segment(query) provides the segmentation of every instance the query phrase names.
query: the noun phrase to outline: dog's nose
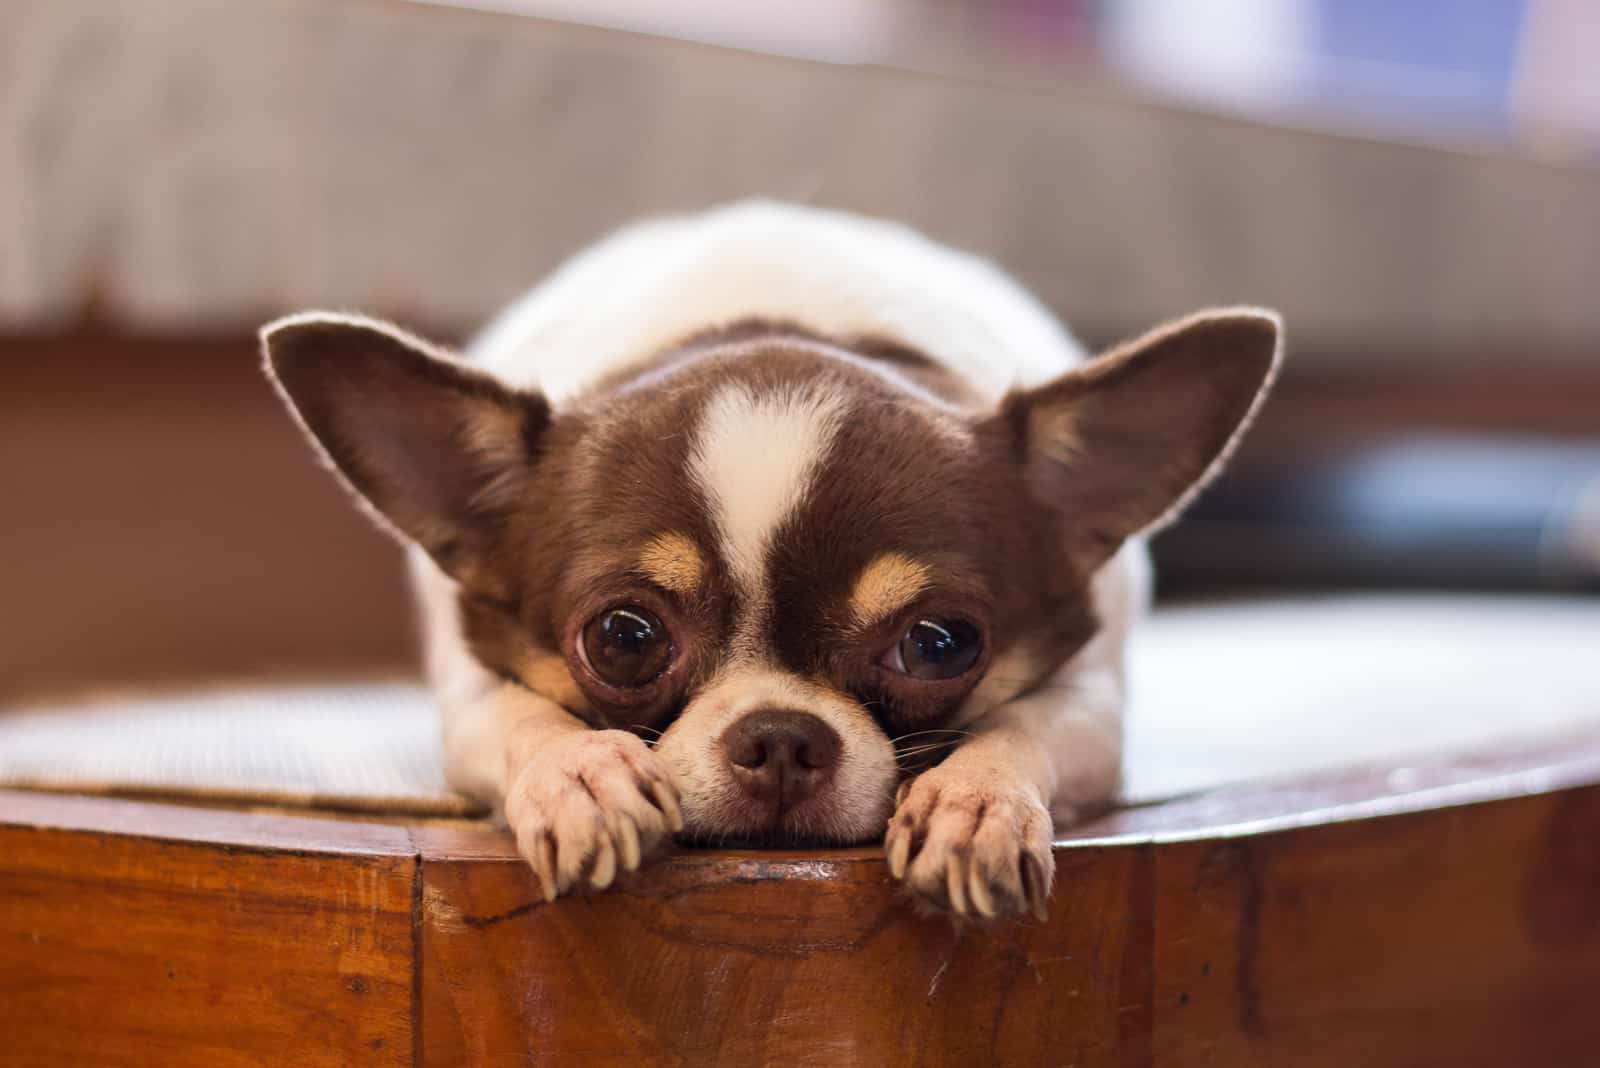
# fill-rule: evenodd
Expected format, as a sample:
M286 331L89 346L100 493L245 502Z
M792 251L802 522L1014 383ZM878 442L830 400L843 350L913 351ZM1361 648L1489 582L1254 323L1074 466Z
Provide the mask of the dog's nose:
M758 710L744 715L723 733L721 742L735 779L748 794L763 802L776 802L782 810L808 799L831 778L840 750L840 738L833 728L811 713L788 710Z

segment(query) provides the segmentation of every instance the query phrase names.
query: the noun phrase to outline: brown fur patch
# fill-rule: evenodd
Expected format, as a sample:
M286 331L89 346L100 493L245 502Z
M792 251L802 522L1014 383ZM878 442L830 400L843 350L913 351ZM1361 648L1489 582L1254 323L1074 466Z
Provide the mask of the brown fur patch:
M1029 493L1043 505L1060 510L1056 524L1082 572L1095 570L1127 538L1173 517L1218 470L1254 414L1277 368L1280 334L1276 318L1260 311L1242 309L1199 314L1158 328L1039 388L1010 394L991 423L994 430L1010 434L1026 468Z
M525 500L525 474L551 419L549 406L543 395L514 390L426 342L378 320L328 313L309 313L273 323L262 332L267 371L326 460L385 526L417 542L461 585L503 600L513 595L503 570L493 558L501 529Z

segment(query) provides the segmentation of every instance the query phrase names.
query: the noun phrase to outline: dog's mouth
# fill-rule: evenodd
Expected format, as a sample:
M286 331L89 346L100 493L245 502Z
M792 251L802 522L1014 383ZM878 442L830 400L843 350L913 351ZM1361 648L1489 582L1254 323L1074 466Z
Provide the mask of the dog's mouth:
M881 840L883 828L859 828L860 821L844 818L844 814L834 812L818 797L793 806L747 804L734 811L696 813L692 806L685 806L686 828L675 837L681 845L692 848L802 849L862 845Z

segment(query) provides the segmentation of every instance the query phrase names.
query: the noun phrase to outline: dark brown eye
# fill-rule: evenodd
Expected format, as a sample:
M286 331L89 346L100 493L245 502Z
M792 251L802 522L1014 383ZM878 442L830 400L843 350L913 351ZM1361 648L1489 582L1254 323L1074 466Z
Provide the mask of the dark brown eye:
M662 674L671 662L672 647L666 628L654 614L638 606L626 606L606 610L585 625L582 637L584 657L595 675L609 685L620 688L638 688L649 684Z
M890 666L913 678L928 681L952 679L964 674L974 666L982 650L982 637L976 627L964 621L955 619L920 619L913 623L891 654Z

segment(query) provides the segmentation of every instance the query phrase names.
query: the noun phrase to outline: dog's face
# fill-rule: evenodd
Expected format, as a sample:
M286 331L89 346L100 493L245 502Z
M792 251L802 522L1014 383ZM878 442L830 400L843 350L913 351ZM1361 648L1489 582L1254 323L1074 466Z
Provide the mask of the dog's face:
M858 842L880 837L900 778L940 757L990 708L1029 688L1073 654L1095 632L1087 581L1127 537L1161 518L1204 478L1241 427L1275 364L1276 322L1257 313L1200 316L1142 339L1038 389L1013 393L995 408L978 406L912 353L873 360L794 330L743 329L686 342L631 379L607 382L562 410L454 362L389 326L346 317L303 315L268 330L268 363L304 424L345 479L398 532L421 545L459 585L463 630L477 659L596 725L638 731L673 771L691 837L726 842Z

